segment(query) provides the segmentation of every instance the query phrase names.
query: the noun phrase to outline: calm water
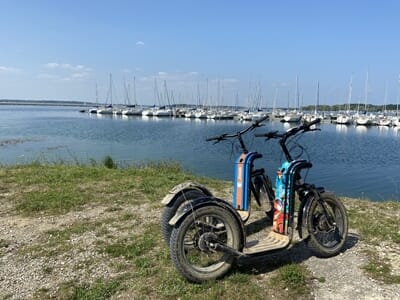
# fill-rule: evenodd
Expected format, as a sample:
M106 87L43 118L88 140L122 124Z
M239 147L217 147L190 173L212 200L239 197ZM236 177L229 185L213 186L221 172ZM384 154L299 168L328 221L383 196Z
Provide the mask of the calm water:
M237 121L206 121L179 119L163 119L135 117L102 117L80 113L78 108L58 107L15 106L0 106L0 163L5 164L23 163L39 159L54 161L58 160L87 162L91 159L100 160L110 154L117 162L126 163L167 160L179 161L184 168L196 174L231 180L234 160L238 152L235 146L228 142L215 145L205 142L206 137L239 130L248 125ZM400 139L400 130L392 128L342 126L330 124L321 124L322 131L306 133L300 140L300 145L305 146L314 166L307 175L308 181L322 185L340 195L367 198L378 201L383 200L400 200L400 155L399 151ZM273 176L283 157L275 141L266 142L249 136L248 143L251 150L261 152L264 156L258 164L268 170L268 175ZM290 126L279 122L268 122L258 131L285 130Z

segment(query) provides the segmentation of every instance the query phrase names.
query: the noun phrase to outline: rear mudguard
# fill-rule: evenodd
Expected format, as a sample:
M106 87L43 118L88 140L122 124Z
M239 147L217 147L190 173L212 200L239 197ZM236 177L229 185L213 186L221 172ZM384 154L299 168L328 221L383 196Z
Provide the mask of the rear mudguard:
M206 196L212 196L212 193L204 186L198 183L189 181L177 185L171 189L168 193L162 200L162 204L164 205L168 205L174 202L179 196L182 192L187 192L191 190L197 190L201 192Z
M311 205L314 201L317 201L316 197L320 195L329 193L325 191L323 187L317 187L319 188L309 189L304 192L305 196L301 202L298 212L298 218L297 223L299 236L301 239L305 239L309 236L307 220Z
M170 225L175 227L179 226L182 221L191 213L197 209L206 206L216 206L224 208L232 214L238 223L241 229L240 236L241 241L240 246L239 252L244 247L245 241L245 234L244 225L240 216L236 210L229 203L224 200L218 198L212 197L201 197L203 198L198 198L185 205L185 206L178 210L174 216L169 222Z

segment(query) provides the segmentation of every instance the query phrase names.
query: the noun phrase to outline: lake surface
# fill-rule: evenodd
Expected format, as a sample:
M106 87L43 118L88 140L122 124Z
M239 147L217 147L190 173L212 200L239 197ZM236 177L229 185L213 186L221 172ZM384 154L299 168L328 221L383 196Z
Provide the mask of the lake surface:
M232 120L222 121L110 116L98 116L79 112L79 108L72 107L20 106L0 106L0 163L5 164L27 163L33 160L41 160L50 162L63 161L89 162L92 158L100 162L107 154L122 165L165 160L178 161L184 169L196 174L229 180L233 179L233 164L238 153L237 146L225 141L216 145L205 141L206 137L235 132L244 128L250 124ZM305 133L299 141L309 155L314 166L307 174L306 180L325 187L339 195L371 199L375 201L390 200L400 201L400 132L397 128L348 126L329 124L320 124L321 131ZM267 141L254 138L251 133L246 140L251 151L258 151L265 156L256 164L265 168L272 178L283 158L275 140ZM291 125L269 120L258 132L273 130L287 130Z

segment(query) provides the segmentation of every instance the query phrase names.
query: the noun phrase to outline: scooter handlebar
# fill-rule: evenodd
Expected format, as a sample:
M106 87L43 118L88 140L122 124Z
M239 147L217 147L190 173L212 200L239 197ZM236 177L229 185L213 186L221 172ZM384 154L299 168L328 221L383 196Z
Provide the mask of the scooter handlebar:
M241 136L241 135L258 127L262 126L262 122L268 119L268 115L265 116L251 124L250 126L236 133L230 134L223 134L219 136L217 136L206 138L206 141L215 141L215 143L217 143L228 138L233 138Z
M206 138L206 141L214 141L218 142L222 140L226 137L226 134L222 134L224 135L217 136Z
M268 139L280 137L282 137L282 134L279 134L278 131L270 131L272 132L262 133L257 133L256 132L255 137L264 137Z

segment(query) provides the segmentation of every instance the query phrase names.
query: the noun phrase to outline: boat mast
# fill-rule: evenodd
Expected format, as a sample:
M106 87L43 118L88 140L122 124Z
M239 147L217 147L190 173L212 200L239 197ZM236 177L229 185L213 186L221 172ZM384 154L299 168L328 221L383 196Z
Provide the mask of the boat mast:
M110 104L112 107L112 75L110 72L109 77L109 89L107 94L106 103L106 104L108 103L108 99L110 99Z
M386 111L387 97L388 92L387 81L385 81L385 87L384 102L384 113L386 116L387 111Z
M368 90L369 76L369 72L367 71L366 81L365 86L365 104L364 109L366 113L367 110L367 106L368 94Z
M131 105L130 100L130 88L129 83L127 86L126 81L125 75L124 77L124 92L125 90L124 104L129 106Z
M237 90L235 93L235 102L234 107L235 105L235 110L237 110L239 106L239 93Z
M205 102L203 104L203 108L206 108L208 104L209 100L209 82L207 77L206 82L206 93Z
M197 96L196 103L196 107L199 108L201 103L201 98L200 91L199 82L197 82Z
M160 102L160 95L158 89L157 80L158 79L154 78L154 96L155 100L154 98L155 102L157 99L158 104L161 105ZM155 107L155 104L154 105Z
M166 80L164 80L164 91L168 107L171 107L170 98L169 92L168 92Z
M316 116L317 114L319 103L319 79L317 82L316 97L316 103L314 113Z
M113 103L112 90L112 75L111 72L109 76L110 76L109 86L110 92L110 101L111 107Z
M399 83L398 90L397 100L396 109L396 116L398 116L398 108L399 104L400 90L400 73L398 76L398 85Z
M353 76L351 75L349 84L349 88L348 99L347 109L346 113L349 113L350 109L352 94L352 86Z
M98 85L96 81L95 88L95 92L96 102L96 106L98 106Z
M296 75L296 83L295 98L295 109L296 111L299 110L299 88L298 79L298 75Z
M275 86L275 90L273 104L273 108L272 110L274 114L276 111L277 100L278 94L278 86Z
M135 84L136 80L134 75L133 79L133 83L134 95L134 103L135 107L137 105L136 90L136 82Z

